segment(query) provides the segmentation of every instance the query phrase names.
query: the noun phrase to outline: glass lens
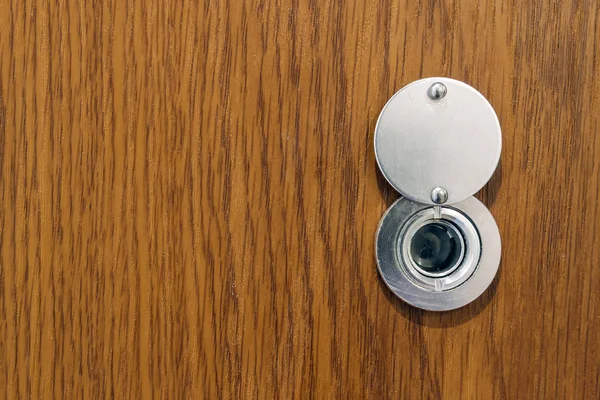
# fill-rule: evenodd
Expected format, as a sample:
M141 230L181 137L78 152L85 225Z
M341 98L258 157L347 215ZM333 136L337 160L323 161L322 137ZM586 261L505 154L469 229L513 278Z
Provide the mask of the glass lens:
M444 224L433 222L422 227L417 231L412 239L410 249L412 258L424 271L432 273L439 273L451 269L459 260L461 252L461 242L458 236L458 231Z

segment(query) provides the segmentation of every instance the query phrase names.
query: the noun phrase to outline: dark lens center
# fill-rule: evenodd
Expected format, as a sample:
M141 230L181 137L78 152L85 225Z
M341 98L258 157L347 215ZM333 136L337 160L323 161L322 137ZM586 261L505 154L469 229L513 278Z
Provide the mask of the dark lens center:
M458 236L458 232L445 224L437 223L431 223L422 227L417 231L412 239L410 249L413 260L426 272L437 273L443 272L455 266L459 259L461 252L461 242Z

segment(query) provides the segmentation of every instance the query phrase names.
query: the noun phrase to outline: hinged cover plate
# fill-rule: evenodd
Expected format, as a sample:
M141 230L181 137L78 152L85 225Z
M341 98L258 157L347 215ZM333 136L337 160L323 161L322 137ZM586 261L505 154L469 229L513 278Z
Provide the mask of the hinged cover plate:
M412 83L398 91L388 102L379 116L375 131L375 153L380 170L391 185L405 197L420 203L433 204L431 193L434 188L440 187L446 189L448 196L446 204L457 203L471 196L481 189L491 177L499 161L501 149L501 131L498 119L491 105L477 90L462 82L447 78L426 78ZM434 83L442 83L447 89L439 100L427 93Z

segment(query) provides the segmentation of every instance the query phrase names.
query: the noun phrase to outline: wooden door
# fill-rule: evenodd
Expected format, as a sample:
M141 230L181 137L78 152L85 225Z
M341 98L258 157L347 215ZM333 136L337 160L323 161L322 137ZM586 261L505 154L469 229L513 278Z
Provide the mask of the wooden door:
M82 398L327 399L331 398L484 399L600 398L600 112L600 3L591 1L428 1L382 0L113 1L100 2L0 0L0 398ZM503 240L501 267L492 287L473 304L444 314L420 311L396 299L378 277L374 254L374 233L384 211L399 196L380 175L374 159L373 134L377 116L390 96L409 82L427 76L447 76L467 82L483 93L495 108L504 131L501 167L478 196L494 214Z

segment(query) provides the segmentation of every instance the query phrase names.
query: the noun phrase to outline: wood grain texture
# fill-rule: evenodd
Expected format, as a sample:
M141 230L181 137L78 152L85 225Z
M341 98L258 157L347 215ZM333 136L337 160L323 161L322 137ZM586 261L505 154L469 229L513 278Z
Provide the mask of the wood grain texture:
M428 1L386 0L108 1L104 2L0 0L0 398L269 398L592 399L600 398L600 78L600 3L589 0L540 1L460 0ZM496 217L503 239L502 265L495 283L479 300L460 310L440 314L419 311L395 299L377 276L374 255L374 234L381 215L397 196L377 171L372 144L375 121L388 98L405 84L422 77L441 75L463 80L480 90L496 109L504 132L502 166L479 196Z

